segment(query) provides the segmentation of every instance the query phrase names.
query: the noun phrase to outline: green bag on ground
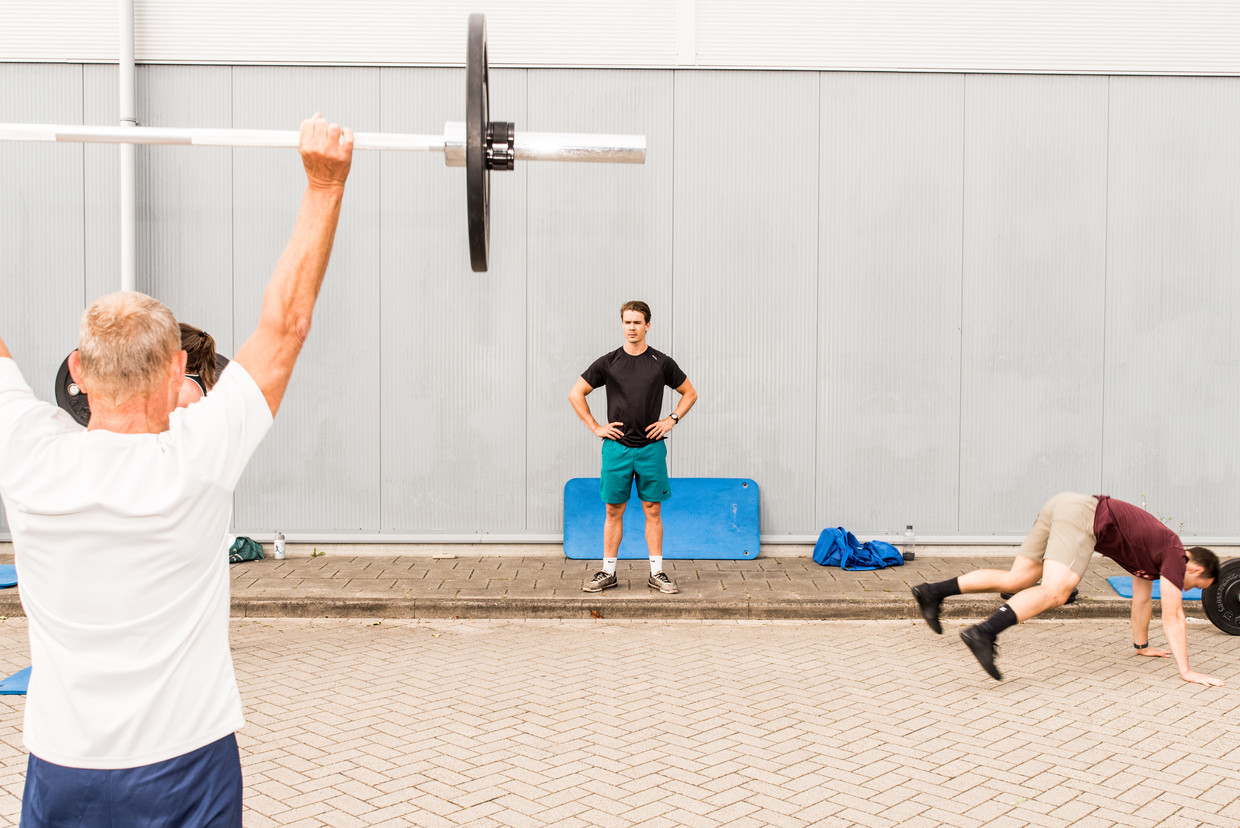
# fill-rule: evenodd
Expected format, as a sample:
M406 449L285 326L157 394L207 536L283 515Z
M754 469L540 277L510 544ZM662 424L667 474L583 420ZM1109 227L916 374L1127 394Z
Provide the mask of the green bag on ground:
M264 558L262 546L251 538L239 535L229 549L229 564L259 560Z

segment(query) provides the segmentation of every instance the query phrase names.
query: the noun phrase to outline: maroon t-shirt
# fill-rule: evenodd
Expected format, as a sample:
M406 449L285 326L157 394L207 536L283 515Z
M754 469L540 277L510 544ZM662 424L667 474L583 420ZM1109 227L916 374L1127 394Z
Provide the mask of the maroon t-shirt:
M1187 558L1183 545L1177 535L1152 514L1137 506L1099 494L1094 523L1097 552L1113 560L1134 576L1152 581L1164 576L1178 589L1183 589Z

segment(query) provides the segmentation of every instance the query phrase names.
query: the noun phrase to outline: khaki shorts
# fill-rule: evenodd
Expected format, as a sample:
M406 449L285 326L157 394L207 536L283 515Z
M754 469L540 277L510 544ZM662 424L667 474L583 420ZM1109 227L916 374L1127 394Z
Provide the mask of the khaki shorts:
M1068 492L1055 495L1041 509L1033 527L1022 544L1019 554L1040 563L1046 560L1056 561L1070 568L1080 578L1085 574L1095 547L1094 522L1097 500L1092 496Z

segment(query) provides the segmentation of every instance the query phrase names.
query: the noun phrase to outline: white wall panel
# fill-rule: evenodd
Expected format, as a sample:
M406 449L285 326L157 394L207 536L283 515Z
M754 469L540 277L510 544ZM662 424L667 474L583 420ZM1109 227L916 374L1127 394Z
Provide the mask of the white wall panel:
M354 0L347 4L323 0L135 0L135 54L139 62L190 63L427 66L464 65L468 15L475 12L487 15L491 66L673 66L676 59L676 0L630 0L624 3L582 3L575 0L542 0L534 4L479 0L466 5L447 2L411 3L400 0ZM81 61L116 61L117 49L117 3L89 3L78 0L51 5L24 0L5 0L10 9L0 20L0 61L66 60Z
M701 399L673 437L674 474L679 476L750 477L761 487L763 532L806 531L814 522L815 370L817 315L819 80L816 74L683 71L676 74L675 105L674 281L673 298L675 325L672 353L697 389Z
M794 0L773 0L759 4L746 0L697 0L696 46L699 66L809 68L836 70L976 72L1186 74L1240 74L1240 17L1232 0L1133 3L1126 0Z
M1240 402L1240 335L1236 320L1240 302L1237 274L1240 270L1240 157L1240 84L1228 79L1117 79L1111 81L1110 204L1108 255L1104 487L1115 495L1139 502L1143 494L1151 509L1173 517L1172 527L1194 534L1234 534L1240 530L1236 506L1240 499L1240 438L1236 423Z
M1094 491L1101 479L1103 314L1106 253L1107 78L971 76L965 82L963 335L962 352L960 530L965 533L1026 532L1043 500L1060 490Z
M382 347L382 526L385 531L519 531L525 524L526 188L529 165L491 174L491 251L488 273L474 273L469 266L465 170L445 167L442 155L386 153L381 157L381 234L382 270L380 319ZM383 131L419 131L423 125L461 117L465 80L464 69L417 70L386 69L381 72ZM525 124L526 73L522 70L491 72L493 115Z
M921 533L954 533L958 518L961 271L964 79L961 75L827 74L822 76L821 123L817 398L818 402L816 527L844 525L863 532L900 533L909 522Z
M562 529L563 485L571 477L599 475L600 441L581 424L566 399L570 388L596 357L622 346L619 306L637 298L652 305L649 345L676 357L672 305L672 181L673 159L672 75L666 72L530 71L530 130L645 133L648 140L647 162L644 166L555 164L529 165L528 250L530 303L528 345L528 527L545 533ZM586 398L596 419L604 423L607 413L605 387ZM675 464L677 440L670 445Z
M748 67L885 71L1195 74L1240 74L1240 21L1233 0L1188 0L1136 3L1116 0L842 0L634 0L626 3L480 0L465 6L445 1L409 3L398 0L356 0L346 5L324 0L137 0L135 9L136 57L141 62L184 63L435 66L463 64L465 21L470 11L487 14L494 65L522 67ZM114 2L8 0L0 9L0 61L115 62L117 54L117 8Z
M379 439L380 339L376 321L379 304L379 154L361 152L354 158L332 257L309 334L275 424L251 462L238 488L235 521L238 529L302 531L374 532L379 530ZM244 341L256 327L265 286L289 237L306 182L297 153L279 150L237 149L233 159L233 261L236 341ZM244 129L296 128L300 121L317 110L360 131L379 129L379 69L238 68L233 71L233 126Z

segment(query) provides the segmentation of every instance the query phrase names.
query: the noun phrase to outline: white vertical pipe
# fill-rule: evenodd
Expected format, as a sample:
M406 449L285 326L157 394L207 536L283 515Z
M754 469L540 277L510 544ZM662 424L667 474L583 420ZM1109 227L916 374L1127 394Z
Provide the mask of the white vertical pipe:
M122 143L119 147L120 205L120 290L136 290L136 178L135 145ZM121 127L136 127L136 93L134 0L119 0L119 57L118 61L119 91L119 123Z

